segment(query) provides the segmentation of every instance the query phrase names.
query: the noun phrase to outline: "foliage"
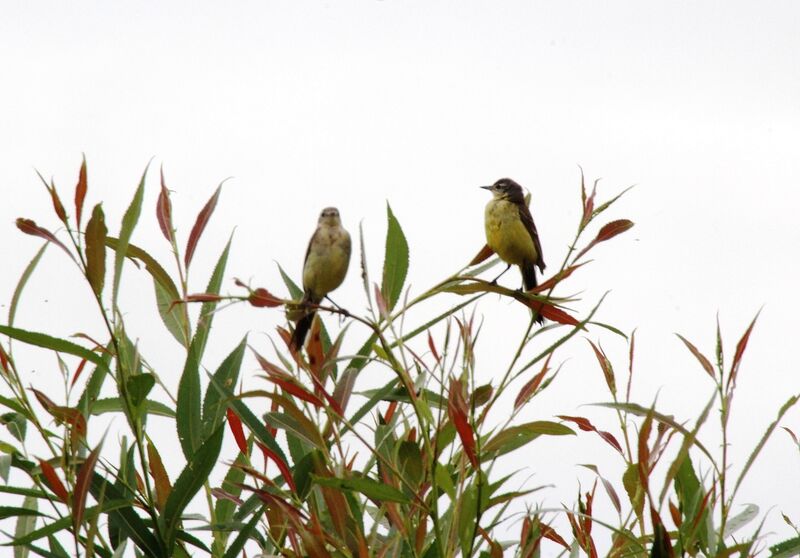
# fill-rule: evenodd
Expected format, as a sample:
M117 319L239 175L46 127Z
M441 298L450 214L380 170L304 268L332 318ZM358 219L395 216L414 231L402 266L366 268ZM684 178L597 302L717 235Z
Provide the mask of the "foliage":
M0 473L7 483L0 489L19 503L0 506L0 519L17 518L14 532L5 535L16 556L121 556L126 550L138 556L241 556L246 546L272 556L412 556L435 558L454 556L539 556L543 551L619 557L749 556L764 548L760 526L744 537L741 529L759 516L754 505L734 515L737 491L760 452L798 396L789 397L737 476L728 464L728 426L741 363L755 320L740 339L727 367L719 328L714 362L684 337L679 337L714 384L708 403L693 423L680 422L655 407L630 401L630 383L634 374L635 335L593 320L599 303L586 315L576 315L569 307L576 297L555 295L587 261L587 252L634 226L628 219L608 222L586 241L587 230L622 194L598 204L595 184L588 193L581 176L581 220L559 269L529 293L508 289L479 277L498 262L486 247L462 269L413 297L405 288L410 251L399 220L387 205L388 227L380 285L371 283L362 239L361 270L366 308L358 314L322 304L319 314L338 314L348 322L335 337L316 320L305 351L293 351L285 326L276 330L276 361L270 360L244 336L212 373L206 375L205 352L220 303L244 302L268 312L295 310L301 291L281 269L291 300L235 281L242 294L221 295L231 243L226 245L203 292L189 292L189 269L221 194L221 184L199 214L182 251L176 235L169 192L162 172L156 207L158 225L173 254L175 274L132 240L145 200L146 169L114 237L100 203L84 213L89 177L84 159L75 191L75 220L70 217L53 183L42 179L64 232L60 237L28 218L17 219L18 230L46 241L24 271L12 299L7 325L0 325L0 371L4 384ZM509 488L510 477L497 478L494 465L509 453L546 446L549 438L576 436L580 431L598 436L625 466L622 478L609 478L595 464L582 465L594 474L618 513L614 519L594 515L597 481L573 506L547 510L529 505L540 487ZM619 429L614 433L599 429L585 416L560 415L522 423L519 413L556 381L561 367L553 358L577 349L576 335L609 330L629 343L628 375L622 379L598 342L589 341L611 398L599 407L617 417ZM78 334L74 342L39 331L15 328L14 321L24 287L50 244L83 276L106 330L100 335ZM178 342L184 363L174 398L160 381L128 329L119 302L123 266L131 261L153 281L157 311L166 332ZM478 385L476 350L481 329L474 320L476 302L493 293L530 308L529 324L504 373L492 383ZM13 352L11 340L55 352L65 373L65 397L32 388ZM123 415L127 431L117 445L88 436L93 419L104 412ZM146 428L149 414L174 421L179 451L154 445ZM409 328L408 311L453 294L463 298L439 315ZM723 442L719 451L709 451L697 434L716 408ZM258 389L243 390L239 372L246 358L253 358L263 372ZM376 390L359 390L359 377L367 368L391 371L391 380ZM771 545L772 557L792 556L800 550L800 537ZM179 476L169 479L163 456L185 459ZM517 540L499 541L510 519L520 527ZM237 455L221 455L225 435L235 440ZM207 507L197 529L188 528L204 498ZM511 505L520 500L529 506L522 517L511 515ZM343 354L346 337L362 348L353 354ZM565 518L571 533L553 526L557 517ZM609 543L598 542L598 526L607 530ZM199 316L193 321L187 307L200 303ZM32 458L32 447L46 451L46 458ZM535 326L539 314L550 321L543 329ZM433 326L442 323L445 335L435 337ZM224 478L216 487L208 479Z

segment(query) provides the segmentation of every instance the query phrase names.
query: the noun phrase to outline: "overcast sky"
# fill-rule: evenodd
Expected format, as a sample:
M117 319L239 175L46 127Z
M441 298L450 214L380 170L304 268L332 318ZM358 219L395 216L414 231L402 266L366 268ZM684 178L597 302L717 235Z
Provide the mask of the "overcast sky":
M634 398L685 420L697 416L713 387L672 333L682 333L711 355L718 312L728 353L757 311L764 307L744 361L733 420L734 470L740 467L781 403L800 389L796 317L800 311L797 207L800 182L800 5L796 2L417 2L390 0L328 2L127 2L8 2L0 18L0 262L0 304L8 304L17 278L40 243L15 231L12 220L23 215L55 229L48 198L33 169L53 177L63 196L70 200L82 152L88 157L90 203L102 201L113 233L146 164L154 156L143 220L133 239L168 264L169 253L154 219L157 166L164 165L180 237L185 239L195 215L219 182L228 177L216 214L201 244L192 275L192 291L202 291L217 255L236 228L225 287L232 292L234 275L284 295L274 260L298 278L305 247L320 208L335 204L352 234L363 221L373 279L379 279L387 200L404 227L411 249L409 280L414 294L463 266L483 244L483 211L488 195L476 187L508 175L528 188L549 271L558 268L579 218L579 164L589 179L602 177L598 197L606 198L636 183L607 217L633 219L637 227L594 252L595 262L571 277L568 291L583 297L573 308L580 315L611 290L598 316L627 332L638 329ZM100 323L80 310L90 300L62 255L50 250L19 313L19 326L67 335L83 329L100 334ZM767 531L791 535L779 512L800 523L800 457L785 432L777 432L740 496L768 511ZM613 416L582 404L609 399L585 341L577 340L556 356L566 363L560 378L524 419L550 419L555 414L582 414L611 429ZM594 450L616 483L618 462L603 444L587 437L567 444L541 444L533 483L559 485L531 501L551 505L573 501L579 476L586 487L592 478L573 466ZM169 385L177 386L180 353L150 310L154 300L148 280L131 268L123 303L145 353L167 346L176 357L150 355ZM485 298L476 310L484 319L478 367L488 380L507 364L508 339L521 336L526 311L502 300ZM213 366L248 329L263 349L281 314L236 307L221 314L208 354ZM355 265L335 300L352 310L364 305ZM602 340L621 375L626 368L626 343L597 329L588 337ZM60 385L57 371L37 370L33 385ZM800 435L800 413L795 409L784 423ZM516 288L519 278L510 272L502 281Z

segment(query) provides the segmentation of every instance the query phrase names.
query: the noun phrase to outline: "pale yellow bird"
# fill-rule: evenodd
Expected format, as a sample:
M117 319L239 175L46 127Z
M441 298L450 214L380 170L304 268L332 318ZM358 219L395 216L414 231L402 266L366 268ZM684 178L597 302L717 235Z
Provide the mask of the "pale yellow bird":
M331 292L342 284L348 269L351 252L351 239L349 234L342 226L338 210L334 207L326 207L320 214L317 228L311 238L305 256L302 279L304 292L303 303L307 305L317 305ZM301 349L312 323L316 312L314 308L309 308L297 323L291 339L292 346L297 350Z

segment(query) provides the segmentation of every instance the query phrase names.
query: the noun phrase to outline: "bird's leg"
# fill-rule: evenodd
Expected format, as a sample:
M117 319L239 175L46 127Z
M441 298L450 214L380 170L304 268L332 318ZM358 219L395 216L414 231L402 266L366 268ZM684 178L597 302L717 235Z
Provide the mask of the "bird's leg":
M325 298L330 303L341 312L344 317L348 317L351 315L350 314L347 310L343 308L333 301L330 297L326 295Z
M511 265L512 264L507 264L507 266L504 271L500 273L497 277L490 282L490 284L495 285L496 285L498 280L510 269Z

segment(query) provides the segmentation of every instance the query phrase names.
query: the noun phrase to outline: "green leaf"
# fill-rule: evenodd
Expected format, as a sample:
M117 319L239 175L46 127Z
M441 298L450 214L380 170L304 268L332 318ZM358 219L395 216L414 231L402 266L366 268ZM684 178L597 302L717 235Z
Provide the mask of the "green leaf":
M399 490L385 483L379 482L367 477L338 478L334 477L323 477L312 474L311 477L316 484L344 491L353 491L358 492L375 501L381 502L385 501L403 503L409 503L409 498Z
M37 266L49 243L46 242L37 252L33 258L26 267L16 285L9 308L8 321L9 326L13 325L17 309L22 292L28 280Z
M387 214L388 224L381 293L386 301L389 312L393 309L401 294L409 266L409 249L407 241L400 225L387 202Z
M224 430L221 425L198 449L191 457L186 466L175 482L165 505L162 518L165 526L164 537L168 553L171 554L176 538L176 531L180 522L182 513L191 500L204 484L216 464L221 448Z
M218 384L230 390L234 389L238 381L238 377L247 343L246 335L240 343L222 362L213 377ZM220 395L217 389L207 389L203 404L203 423L204 435L208 436L218 428L222 421L228 407L228 401ZM196 337L200 333L199 328Z
M87 225L85 234L86 244L86 272L87 278L95 293L99 297L102 293L105 281L106 265L106 253L105 240L107 236L107 229L101 204L97 204L92 211L92 215Z
M97 400L91 408L91 415L98 415L115 412L125 412L125 406L120 398L116 397L112 398L106 398ZM160 416L170 418L175 418L176 414L174 410L160 402L152 400L144 400L142 403L142 413Z
M120 489L95 472L92 476L90 491L94 498L99 501L104 498L103 508L109 516L109 522L113 522L116 527L129 538L148 556L163 558L167 558L168 555L142 519L136 512L132 506L132 502L124 499ZM71 522L71 517L64 518ZM114 506L108 506L113 502Z
M770 547L770 553L769 558L789 558L800 554L800 535L783 541Z
M245 472L239 467L246 464L250 461L244 454L240 453L233 464L229 468L227 473L220 487L233 497L239 497L242 490L241 485L244 481L245 477ZM217 526L231 522L233 518L236 507L236 503L224 498L219 498L216 502L214 512L214 516ZM218 529L214 529L214 539L212 545L212 556L219 556L223 554L229 537L230 532Z
M256 513L254 513L251 519L244 528L241 529L231 545L224 554L223 558L238 558L244 546L256 529L263 513L264 508L263 507Z
M206 302L202 305L197 325L195 336L197 343L197 351L198 360L202 358L214 316L214 312L219 302ZM219 294L229 254L232 238L231 237L216 264L213 272L206 289L204 293L213 294Z
M222 386L209 374L210 383L209 388L213 387L220 392L242 421L250 430L258 440L262 442L287 464L291 466L281 448L263 424L244 403L229 390Z
M471 556L470 551L472 547L473 536L475 533L475 523L478 511L477 498L477 488L475 484L471 484L465 487L459 501L457 520L459 540L462 552L462 556Z
M178 305L173 304L181 298L175 285L169 275L159 263L143 249L129 243L125 254L129 259L141 261L145 266L146 271L150 274L154 281L155 290L159 313L165 325L170 332L182 346L188 347L189 343L186 333L190 329L185 316ZM106 237L105 244L116 251L120 246L120 240L112 237Z
M20 516L16 523L14 535L15 539L23 538L34 531L36 523L36 516ZM31 496L26 496L23 502L23 507L32 511L37 509L37 499ZM29 554L28 549L22 546L14 546L14 558L26 558Z
M190 346L179 384L177 400L176 419L177 432L184 456L189 461L197 448L200 446L202 425L201 420L201 391L199 375L199 358L197 354L197 337Z
M273 427L281 429L298 437L320 450L324 451L326 447L325 443L320 434L311 421L302 424L297 418L286 413L278 412L269 412L264 415L265 420Z
M109 342L100 356L104 366L96 365L82 393L77 406L87 419L93 412L93 407L98 397L103 384L109 372L109 364L111 360L113 347L113 343Z
M495 457L508 453L521 447L542 435L575 435L574 431L563 424L549 421L536 421L510 427L500 432L484 445L482 449L485 454Z
M279 269L280 274L287 288L292 299L296 300L300 300L303 296L303 291L288 275L279 264L277 264Z
M114 276L112 292L112 307L116 307L121 276L124 261L131 236L140 216L143 198L145 179L149 166L149 162L145 169L132 201L124 214L120 231L115 255Z
M174 301L181 299L177 292L173 293L165 288L160 282L154 280L154 286L157 308L162 321L167 329L180 344L185 347L189 345L190 334L188 322L186 316L181 310L181 306Z
M45 515L35 509L35 506L33 509L18 507L0 506L0 521L12 517L35 516L42 516Z
M43 333L24 330L7 326L0 325L0 333L28 344L45 348L60 352L71 354L87 360L103 368L108 372L108 368L105 361L97 354L81 346L66 340L50 336Z
M153 375L148 373L133 375L127 379L127 386L128 396L132 405L135 407L139 407L145 400L155 383L155 379Z

